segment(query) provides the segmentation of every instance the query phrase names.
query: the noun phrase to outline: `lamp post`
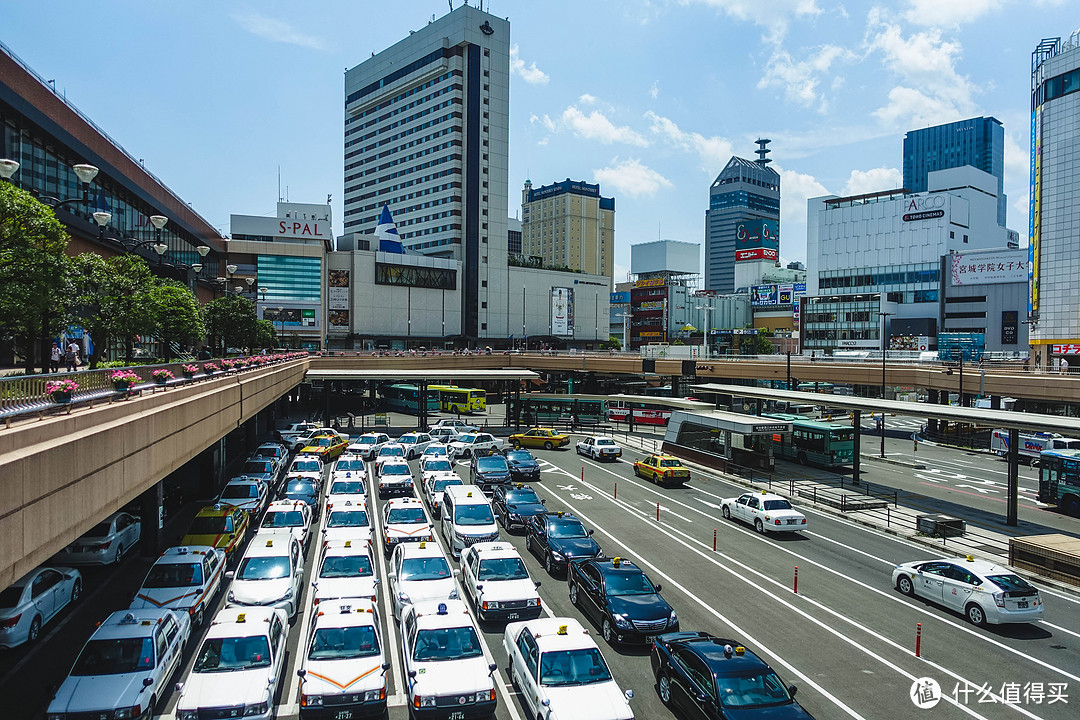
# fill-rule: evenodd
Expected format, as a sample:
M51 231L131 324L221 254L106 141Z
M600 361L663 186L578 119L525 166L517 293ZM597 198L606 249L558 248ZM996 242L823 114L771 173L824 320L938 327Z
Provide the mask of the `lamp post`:
M704 310L706 315L706 319L703 337L703 347L704 357L709 357L708 337L711 326L711 313L715 308L711 305L696 305L695 309L700 310Z
M878 314L881 318L882 324L882 399L884 402L886 395L886 357L887 347L886 318L894 314L890 312L879 311ZM882 413L880 427L880 457L885 459L885 414L883 408Z
M279 336L282 340L282 345L284 348L284 341L283 337L284 331L284 317L283 312L284 308L280 306L277 309L277 318L281 325Z

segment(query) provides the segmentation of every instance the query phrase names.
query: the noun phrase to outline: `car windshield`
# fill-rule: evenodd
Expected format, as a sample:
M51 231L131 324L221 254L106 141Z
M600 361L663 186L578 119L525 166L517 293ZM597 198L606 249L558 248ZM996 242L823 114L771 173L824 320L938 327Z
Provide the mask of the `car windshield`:
M452 477L448 478L439 478L435 479L432 485L432 492L439 492L452 485L462 485L463 483L461 479L457 477Z
M611 596L620 596L654 594L656 590L644 573L633 572L631 573L612 573L606 577L606 595Z
M202 567L200 562L193 562L189 563L158 563L151 568L143 584L143 588L149 589L156 588L171 588L199 586L202 582Z
M509 503L524 504L541 504L541 500L534 490L527 488L515 490L506 493L506 501Z
M489 456L477 459L477 468L479 472L508 472L508 467L505 458L498 456Z
M1032 585L1022 578L1014 574L997 574L993 575L988 575L986 578L1007 592L1029 592L1035 589Z
M363 494L365 491L364 483L361 481L335 481L331 486L330 494Z
M477 574L477 580L498 581L528 579L528 574L522 559L515 557L485 560L481 561Z
M424 455L429 456L447 456L447 449L442 446L430 446L425 450Z
M413 659L417 661L441 661L454 660L482 656L482 650L476 632L472 626L452 628L443 628L420 630L417 634L413 652Z
M378 440L375 436L362 436L355 441L359 444L367 445L372 444L377 444Z
M280 511L267 513L261 525L265 528L274 528L303 527L305 523L303 513L299 511L289 510L291 511Z
M382 475L389 475L402 476L411 475L411 471L409 466L405 464L388 464L383 467Z
M387 524L419 524L426 523L426 518L422 507L415 507L410 507L392 508L389 512L387 519Z
M726 707L748 708L790 703L792 699L787 689L775 673L767 672L728 676L720 676L716 678L721 704Z
M336 438L331 438L323 436L314 439L311 446L322 447L329 447L337 442Z
M400 457L404 456L404 448L399 446L384 447L379 450L379 457Z
M476 441L477 436L474 434L465 434L458 437L458 442L470 444Z
M556 519L549 522L549 533L552 538L560 539L583 538L589 536L581 522L575 519Z
M266 636L259 635L250 637L209 638L204 641L193 667L194 672L214 672L240 670L270 666L271 660Z
M335 467L335 471L364 471L364 464L362 460L354 459L348 460L339 460Z
M682 467L681 462L682 461L670 459L662 460L659 463L661 467L668 467L677 468Z
M347 510L343 511L335 511L330 514L326 525L331 528L342 527L368 527L369 524L366 511L362 510Z
M527 463L534 460L530 452L524 451L512 451L506 454L507 461L508 460L519 463Z
M236 575L236 579L258 581L279 579L289 577L290 565L288 556L260 556L244 558Z
M281 453L279 449L275 447L261 447L257 449L256 454L261 457L270 458L276 458L281 456Z
M445 557L422 557L420 558L407 558L403 560L398 576L400 581L422 581L443 579L451 577L451 572Z
M415 436L410 436L402 436L398 438L397 442L405 445L414 444L418 442L418 438Z
M293 464L293 470L304 472L321 472L320 464L318 460L310 459L296 459Z
M317 493L317 488L316 484L310 481L291 481L287 486L285 490L286 494L305 495L313 495Z
M455 511L454 522L459 525L468 526L491 525L495 522L491 509L487 504L476 504L474 505L465 505L457 507Z
M13 608L17 606L21 599L24 587L19 586L7 588L0 592L0 608Z
M249 499L258 497L258 487L254 484L230 484L225 487L222 493L221 497L231 499Z
M80 654L71 672L72 676L110 675L132 673L143 670L151 669L155 666L154 659L153 642L151 636L141 638L125 638L90 640Z
M245 463L242 469L243 474L270 474L272 471L272 467L270 461L250 460Z
M547 686L560 686L585 685L612 680L610 672L598 648L583 648L581 649L545 652L540 657L540 684Z
M350 555L346 556L325 556L320 571L319 578L336 578L372 576L373 572L370 558L366 555Z
M196 516L193 520L188 534L195 535L203 535L218 534L227 532L227 516Z
M453 470L451 463L448 460L442 459L426 461L424 469L427 472L436 472L440 471L449 472Z
M598 438L595 443L598 446L614 446L615 442L608 438Z
M370 625L362 625L353 627L335 628L321 628L316 631L308 657L309 660L349 659L365 657L379 654L380 650L374 627Z

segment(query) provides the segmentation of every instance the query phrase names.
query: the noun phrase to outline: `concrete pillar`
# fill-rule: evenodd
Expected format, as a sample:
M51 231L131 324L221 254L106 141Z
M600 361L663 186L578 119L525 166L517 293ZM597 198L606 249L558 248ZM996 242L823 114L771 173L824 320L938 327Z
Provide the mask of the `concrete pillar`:
M163 482L159 480L150 488L140 495L139 500L141 519L141 526L140 553L142 557L155 558L159 555L161 542L161 530L164 520L163 497Z
M928 389L928 404L940 404L940 392L936 389ZM928 431L932 434L938 431L938 420L933 418L927 418L927 425Z
M682 397L682 393L680 391L680 386L681 376L671 376L672 397Z
M853 453L853 480L856 484L860 482L861 464L861 410L853 410L852 417L854 431L853 440L854 438Z
M991 409L997 410L1001 410L1001 396L992 395L990 398L991 405Z

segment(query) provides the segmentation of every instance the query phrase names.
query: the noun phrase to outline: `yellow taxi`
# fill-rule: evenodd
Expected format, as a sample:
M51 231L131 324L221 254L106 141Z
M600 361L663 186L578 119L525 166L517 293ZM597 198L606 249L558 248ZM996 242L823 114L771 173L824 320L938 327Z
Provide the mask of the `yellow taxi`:
M515 447L526 447L543 448L548 450L569 445L571 438L548 428L533 428L525 432L514 434L509 437L509 442Z
M639 476L660 485L670 484L677 485L687 483L690 479L690 471L681 462L678 458L672 456L653 453L634 463L634 473Z
M225 550L227 560L232 560L235 551L243 546L249 526L248 514L242 508L222 503L205 507L196 514L187 533L179 543L184 546L208 546Z
M336 434L324 434L312 438L310 444L301 449L300 454L313 455L321 458L324 464L331 460L335 459L342 454L349 443L349 438Z

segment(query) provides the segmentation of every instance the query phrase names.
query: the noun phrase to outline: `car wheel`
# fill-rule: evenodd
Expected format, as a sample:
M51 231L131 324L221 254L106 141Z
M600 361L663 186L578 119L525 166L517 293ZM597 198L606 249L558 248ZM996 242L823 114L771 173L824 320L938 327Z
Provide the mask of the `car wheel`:
M81 579L75 581L72 588L70 602L73 603L77 602L81 596L82 588L82 584Z
M755 519L755 530L763 535L765 532L764 526L761 519Z
M118 564L121 560L123 555L123 544L118 544L114 558L114 564Z
M525 542L526 550L531 553L533 549L530 535L526 534Z
M577 585L571 584L569 591L570 600L573 605L577 606L578 602L578 590Z
M658 694L663 704L666 706L670 704L671 696L671 687L670 678L665 674L661 674L658 680L657 686Z
M544 446L545 450L552 450L554 447L553 443L550 441L545 441Z
M805 452L799 452L797 458L798 462L803 465L807 465L807 457Z
M610 644L612 644L612 639L613 635L610 621L608 618L604 618L602 626L602 633L605 640Z
M204 619L204 607L200 606L193 619L193 626L202 626Z
M722 508L722 515L724 519L731 520L731 515L729 507L725 504Z
M554 566L551 555L549 552L545 554L545 568L548 573L552 575L554 574Z
M909 596L914 596L914 588L913 583L910 577L906 575L900 575L897 580L896 587L903 594Z
M27 640L28 644L36 641L39 637L42 625L42 621L40 616L35 616L28 631Z
M965 609L965 613L968 620L973 624L980 627L986 625L986 616L984 610L976 603L969 603Z

